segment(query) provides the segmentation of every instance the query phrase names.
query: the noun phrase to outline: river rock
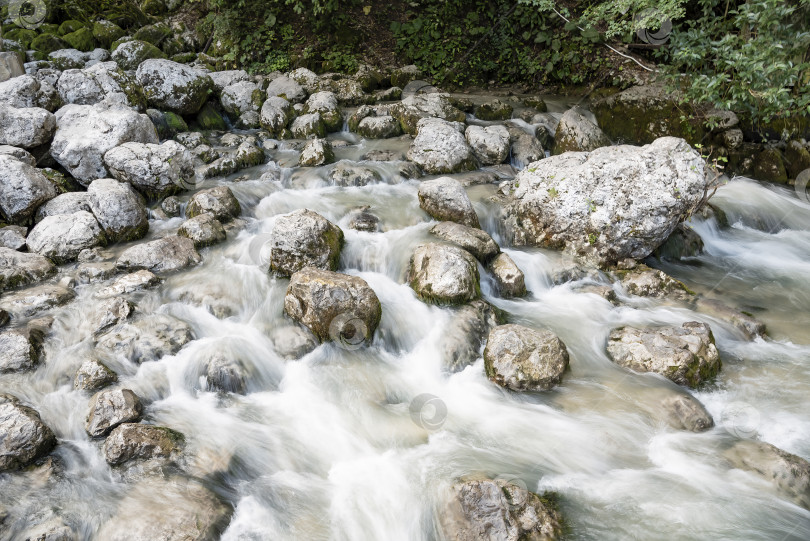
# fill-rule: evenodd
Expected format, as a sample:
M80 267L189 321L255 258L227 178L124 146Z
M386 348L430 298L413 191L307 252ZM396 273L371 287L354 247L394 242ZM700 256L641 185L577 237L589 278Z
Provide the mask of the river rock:
M621 284L628 293L639 296L660 298L663 297L670 297L678 299L686 299L695 295L681 282L676 280L659 270L650 268L645 265L640 265L635 268L625 272L619 271L621 278Z
M705 201L707 184L702 158L682 139L664 137L645 147L620 146L604 147L589 153L568 153L536 162L501 187L501 192L507 199L504 210L504 224L515 245L536 245L566 249L578 256L605 265L627 258L642 259L666 240L677 224L699 208Z
M356 132L360 135L368 139L384 139L398 136L402 134L400 123L394 117L387 115L379 116L368 116L359 121Z
M508 131L504 126L498 125L484 127L478 126L468 126L465 132L465 137L475 156L484 165L493 165L503 163L509 154L510 144L510 136Z
M569 363L569 355L565 345L553 332L546 330L540 331L514 324L508 324L497 327L490 332L484 352L485 369L489 379L502 386L515 391L525 391L548 390L560 383Z
M194 160L190 152L182 145L171 139L161 144L155 144L135 142L125 143L111 149L104 154L104 162L111 173L117 180L129 183L148 198L154 200L179 192L195 184L194 175Z
M146 106L146 99L142 88L133 76L125 72L114 62L102 62L85 69L72 69L62 72L55 86L63 102L67 104L92 105L105 101L119 103L143 111Z
M6 293L0 301L0 308L11 313L16 317L27 317L44 310L63 305L75 298L75 294L71 289L55 284L44 284L28 288Z
M56 197L57 191L53 185L42 172L28 164L8 155L0 155L0 216L4 221L14 224L22 224L28 221L32 216L37 207Z
M70 215L81 211L92 212L90 204L90 197L87 192L67 192L59 195L39 207L36 212L35 217L35 222L39 223L45 218L50 216L65 215Z
M44 280L56 273L56 267L49 259L37 254L19 252L8 248L0 247L0 291L20 287Z
M312 139L307 142L302 151L299 158L299 165L303 167L315 167L325 165L333 162L335 158L331 143L325 139Z
M391 115L398 120L404 132L416 136L418 123L422 118L436 118L453 122L463 122L467 119L464 113L452 105L446 94L433 93L408 96L399 103L394 105L391 109Z
M266 89L266 93L268 97L275 96L283 98L292 103L301 103L306 99L307 93L299 83L292 79L286 76L280 76L271 81Z
M94 179L109 177L104 161L104 156L110 149L128 142L158 144L158 137L154 126L148 116L136 112L129 108L117 105L108 107L70 104L57 111L57 129L51 147L51 155L78 181L86 187Z
M142 270L128 274L119 278L112 284L98 291L94 296L100 299L105 299L131 293L137 290L157 286L160 282L160 278L148 270Z
M90 408L85 427L88 434L92 437L101 437L106 435L113 429L123 423L137 421L141 418L143 407L139 398L135 393L128 389L118 389L107 391L102 391L93 396L90 402Z
M690 395L683 395L679 394L667 398L662 401L662 406L667 413L667 419L669 423L673 428L695 432L702 432L714 427L714 422L711 416L705 408L702 403Z
M15 108L0 104L0 144L26 148L32 148L50 142L56 128L56 121L53 114L42 108Z
M347 160L341 160L334 165L327 175L328 180L337 186L363 186L383 181L381 176L375 169L354 164Z
M381 221L379 217L372 213L369 206L363 206L352 211L348 217L348 227L357 231L370 232L372 233L381 231Z
M381 319L381 304L372 288L360 277L341 274L312 267L306 267L292 275L284 301L284 310L286 314L312 331L315 336L323 342L332 340L342 347L353 348L370 343Z
M171 111L181 115L189 115L196 114L207 100L208 94L213 88L213 80L203 71L165 59L148 59L139 65L136 74L137 79L144 89L149 105L157 109Z
M438 174L455 173L477 169L477 161L463 134L451 123L440 119L430 118L420 119L417 125L417 134L408 151L407 158L417 164L428 174Z
M460 307L449 324L441 342L440 349L446 369L451 372L461 371L467 366L472 364L480 357L481 349L491 329L498 325L498 319L495 309L484 300L475 300Z
M249 112L259 113L265 98L265 94L253 81L238 81L224 88L221 93L221 103L226 112L239 117Z
M125 323L117 326L99 338L96 349L102 354L126 359L139 364L152 361L157 361L166 356L175 354L186 344L194 339L194 335L189 325L179 319L163 314L154 314L131 323Z
M466 251L455 246L444 245L436 243L420 244L415 250L410 261L408 279L411 287L422 300L439 304L462 304L480 297L479 276L476 259Z
M34 227L29 234L26 242L29 250L49 258L57 264L73 261L82 250L106 244L106 238L96 219L90 212L80 211L69 215L61 215L47 216Z
M102 450L107 463L114 466L120 465L133 460L169 459L180 453L184 442L182 434L168 428L135 423L124 423L114 428L105 441Z
M28 527L17 537L26 541L76 541L79 539L74 531L66 524L62 518L49 512L50 518Z
M74 388L78 390L94 391L105 387L114 383L118 380L117 374L110 369L104 364L97 360L92 359L83 362L78 370L74 379Z
M250 81L250 76L245 70L226 70L222 71L209 72L209 76L212 80L214 92L218 94L222 92L227 87L236 83L246 81Z
M650 329L642 329L627 327L616 329L611 332L608 341L607 350L613 361L622 366L638 372L655 372L664 376L678 384L695 387L717 375L721 367L721 362L710 327L704 323L686 322L680 327L672 326Z
M134 305L119 296L102 301L88 318L91 327L94 334L102 333L112 327L127 320L134 312Z
M740 330L749 340L759 337L765 338L766 334L766 325L751 315L740 311L720 301L712 299L699 298L696 303L696 307L699 312L706 313L725 321Z
M6 226L0 228L0 247L15 250L19 250L25 247L25 238L27 234L27 228L20 226Z
M145 269L154 272L172 272L201 262L201 257L194 247L194 242L190 239L178 236L169 236L133 246L125 250L119 257L116 264L119 269L129 271Z
M751 472L770 482L781 492L804 508L810 510L810 462L767 443L748 440L737 440L731 447L723 452L723 456L728 460L732 467Z
M210 215L221 222L228 222L240 215L241 211L241 206L231 190L226 186L218 186L213 188L202 190L193 195L188 203L186 210L186 216L190 218L206 214Z
M490 479L466 481L453 486L453 498L446 511L442 513L441 522L446 538L458 541L516 541L529 540L546 541L560 539L563 535L563 518L554 506L548 501L514 483L501 479Z
M194 243L195 248L200 248L223 242L226 238L226 234L221 222L209 214L201 214L184 222L178 230L177 235L191 239Z
M6 330L0 333L0 373L14 372L33 369L40 363L42 355L42 347L44 339L44 334L41 330L31 327L25 327Z
M263 104L260 113L260 121L261 127L269 131L272 136L280 137L287 126L295 115L290 102L283 98L275 96L270 96Z
M461 184L455 179L448 177L443 177L419 183L418 197L421 208L436 220L455 222L467 226L476 228L480 227L478 217L466 192Z
M500 251L500 249L493 239L483 230L466 226L453 222L445 221L436 225L431 228L430 232L440 238L459 246L469 252L484 264L497 255Z
M142 197L134 190L130 184L119 182L113 179L99 179L92 182L88 187L89 204L92 211L102 228L109 242L121 242L139 239L144 237L148 231L148 216L146 207Z
M41 82L31 75L22 75L0 83L0 104L18 108L28 108L37 107L52 112L56 111L62 104L58 94L53 86L46 82Z
M308 329L296 326L278 326L271 331L270 336L274 349L278 355L287 360L297 360L314 350L318 345L318 340Z
M228 507L219 501L216 495L198 482L181 477L169 477L165 479L161 476L157 478L151 477L139 483L127 491L114 516L100 527L96 537L107 541L206 540L219 538L218 533L227 523L230 512ZM143 506L144 501L150 502L150 506Z
M27 466L37 459L49 453L57 445L57 440L50 428L43 423L38 412L22 404L14 397L4 394L0 394L0 472L17 470Z
M333 92L326 91L322 91L311 94L305 104L304 110L304 114L311 114L315 113L319 114L327 132L333 132L340 131L343 126L343 119L338 106L338 102L337 98Z
M510 256L505 253L498 253L487 265L487 269L492 273L497 285L498 292L502 298L522 297L527 293L524 274L515 263Z
M554 139L554 154L561 154L568 151L583 152L590 152L598 148L611 145L611 141L597 125L575 108L571 108L564 113L557 126Z
M295 118L290 126L290 130L294 138L302 139L323 138L326 134L326 128L320 115L316 113L303 114Z
M333 271L337 269L344 236L340 228L322 216L307 209L301 209L277 218L272 235L270 257L270 270L280 276L289 276L305 267L315 267L320 269Z
M534 134L531 134L518 127L507 127L510 134L511 148L511 161L514 166L519 169L523 169L532 163L545 158L545 152L542 144Z
M504 120L510 119L513 111L512 106L497 99L494 99L475 107L475 116L481 120L487 121Z
M204 375L206 382L206 390L216 392L245 394L246 390L246 376L244 367L241 362L227 357L219 353L215 353L208 360L205 367Z

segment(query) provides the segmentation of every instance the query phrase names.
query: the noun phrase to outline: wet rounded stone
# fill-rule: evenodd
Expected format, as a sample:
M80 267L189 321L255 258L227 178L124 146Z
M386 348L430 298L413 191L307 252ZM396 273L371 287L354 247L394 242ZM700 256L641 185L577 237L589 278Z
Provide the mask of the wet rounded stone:
M540 331L515 324L508 324L497 327L490 332L484 352L485 369L488 377L497 384L515 391L547 390L561 383L564 372L568 369L569 357L565 344L553 333L547 330Z

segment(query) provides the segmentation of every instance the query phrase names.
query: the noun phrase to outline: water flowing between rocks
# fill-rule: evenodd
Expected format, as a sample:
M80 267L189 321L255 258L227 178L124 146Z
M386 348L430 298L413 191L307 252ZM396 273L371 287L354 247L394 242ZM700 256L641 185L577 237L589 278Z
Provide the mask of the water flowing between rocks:
M492 182L467 188L482 225L525 272L527 297L502 299L481 266L482 298L504 312L510 322L555 332L568 346L571 362L563 384L549 391L512 393L487 380L482 357L459 373L446 372L439 347L449 331L454 308L428 305L418 299L405 280L409 257L435 223L418 207L418 180L405 180L391 163L363 162L383 179L363 187L335 187L325 180L328 168L296 168L298 151L282 141L271 163L196 186L228 185L242 204L241 223L229 230L227 242L202 250L202 264L166 277L159 287L130 294L140 313L170 315L187 323L196 337L176 353L141 365L112 356L104 361L119 374L119 384L142 397L146 422L175 429L185 435L185 451L176 472L170 466L162 473L199 479L234 509L221 539L299 539L378 540L435 539L448 488L458 479L475 474L508 480L538 493L555 491L573 539L701 539L810 540L810 514L757 475L729 466L722 454L740 438L758 438L799 456L810 456L810 331L810 205L790 189L739 178L720 188L711 202L727 214L728 226L714 217L693 217L690 224L706 244L701 256L678 261L652 260L653 264L698 292L751 313L768 325L769 338L748 340L728 322L670 301L632 296L602 272L572 273L569 259L553 250L508 247L501 235L490 198L498 187ZM52 311L55 321L45 352L47 360L37 370L0 377L0 393L12 393L33 406L59 437L57 474L27 475L4 481L0 501L11 517L37 518L55 511L84 538L91 538L123 504L129 514L176 511L161 476L146 476L133 489L137 471L124 474L107 464L97 443L84 433L89 394L73 389L73 373L94 352L87 315L101 302L93 295L106 284L79 285L75 302ZM278 216L304 207L341 226L346 236L338 270L365 279L382 302L382 320L371 345L357 348L326 342L298 360L284 360L274 343L274 332L295 325L282 312L288 281L267 273L267 241ZM701 433L674 430L668 426L662 400L684 394L684 389L658 375L633 373L611 362L604 348L611 329L624 325L674 324L697 320L710 324L725 366L715 383L693 393L712 414L716 427ZM207 391L203 363L214 353L240 361L247 374L245 395ZM402 140L363 141L343 131L329 138L350 143L334 148L338 159L356 160L373 149L408 150ZM382 232L360 232L347 227L352 209L365 205L381 220ZM150 222L150 239L175 230L182 218ZM612 285L620 303L614 304L587 288L593 285ZM19 521L7 525L7 535L19 535L26 525ZM502 166L489 170L504 179L510 170ZM277 171L278 180L259 179L267 171Z

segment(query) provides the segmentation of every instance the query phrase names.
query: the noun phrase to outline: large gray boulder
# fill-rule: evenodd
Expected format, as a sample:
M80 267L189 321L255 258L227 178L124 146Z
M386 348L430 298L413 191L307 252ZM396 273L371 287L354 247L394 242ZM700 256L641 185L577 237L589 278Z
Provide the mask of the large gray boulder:
M205 214L210 215L221 222L228 222L240 215L241 207L238 201L231 190L226 186L218 186L213 188L202 190L193 195L188 203L186 210L186 216L191 218Z
M173 235L133 246L125 250L119 257L116 263L118 268L126 271L145 270L153 272L171 272L200 263L201 257L194 247L194 242L188 238Z
M29 250L44 256L59 264L75 260L78 255L82 250L106 244L107 240L105 235L93 214L85 211L80 211L72 214L47 216L32 229L27 238L27 245Z
M221 103L225 111L238 118L248 112L259 113L265 98L265 93L259 88L257 84L251 81L238 81L224 88L221 92Z
M326 134L326 127L321 117L318 113L309 113L300 115L293 120L290 126L290 132L294 138L302 139L323 138Z
M32 166L37 166L37 159L29 152L24 149L8 145L0 145L0 155L12 157Z
M241 82L250 81L251 77L245 70L225 70L223 71L210 72L209 76L212 80L214 93L219 94L228 86Z
M487 267L495 280L499 295L504 298L521 297L527 293L524 274L508 254L504 253L500 253L488 262Z
M56 84L56 88L62 100L66 104L93 105L105 101L116 103L136 108L143 112L146 106L146 99L142 88L138 83L134 76L125 72L114 62L102 62L85 69L72 69L62 72Z
M509 153L510 145L510 136L508 131L503 125L496 125L484 127L472 125L474 126L468 126L465 132L465 136L474 154L483 165L491 165L503 163L506 159Z
M569 364L569 355L565 345L553 332L546 330L541 331L514 324L509 324L496 327L490 332L484 352L485 369L489 379L502 386L515 391L528 391L547 390L561 383L563 375Z
M0 472L13 471L24 467L50 452L57 445L57 440L50 428L43 423L38 412L27 406L20 404L17 398L4 394L0 394Z
M428 174L440 174L455 173L477 169L477 161L463 134L458 130L456 125L440 119L430 118L424 118L417 123L417 134L408 151L407 158L417 164Z
M144 237L148 231L148 216L146 207L142 197L127 183L119 182L113 179L97 179L90 184L87 191L90 208L103 230L109 242L119 242L139 239Z
M27 234L27 228L20 226L8 225L10 226L0 227L0 247L13 249L14 250L21 250L25 245L25 238Z
M306 99L307 93L299 83L292 79L286 76L280 76L271 81L266 89L266 93L268 97L274 96L283 98L292 103L301 103Z
M269 131L272 136L280 137L294 116L294 114L291 103L287 100L283 98L275 96L270 96L263 104L260 111L260 121L261 127Z
M227 525L227 521L230 514L229 507L219 501L216 495L198 482L182 477L169 477L164 479L161 475L158 479L151 478L136 485L127 491L114 516L101 526L95 537L109 541L149 541L164 540L168 541L217 539L219 530ZM144 507L143 501L150 501L151 505Z
M504 479L499 478L494 480L487 479L466 481L455 485L452 489L452 498L441 517L442 528L446 538L456 541L549 541L563 538L564 522L559 512L549 500L527 490L522 486Z
M318 114L325 126L328 132L333 132L340 131L343 126L343 119L338 106L338 102L337 98L333 92L323 91L310 95L304 106L304 114Z
M514 166L519 169L523 169L532 163L545 158L545 152L542 144L535 134L528 133L519 127L509 125L508 130L510 134L511 148L511 161Z
M408 280L410 285L422 300L439 304L461 304L474 300L480 296L479 276L476 259L466 251L458 247L434 243L429 243L417 246L411 258L408 275Z
M419 183L418 196L420 207L431 216L440 221L450 221L476 228L480 227L478 217L466 192L461 184L455 179L448 177L443 177Z
M301 209L277 218L273 231L270 248L270 270L280 276L290 276L307 266L334 272L337 268L344 237L342 230L324 217L307 209Z
M149 117L124 106L82 105L69 104L57 111L57 129L51 147L51 155L77 180L86 187L94 179L110 177L103 159L107 151L124 143L134 142L141 143L158 143L158 137L154 126Z
M22 224L28 221L32 216L37 207L56 197L57 193L56 189L43 173L34 167L9 155L0 155L0 217L6 222L14 224Z
M226 238L226 233L220 221L209 214L203 214L186 220L178 229L177 235L191 239L194 243L195 248L200 248L223 242Z
M452 243L464 249L470 253L483 263L487 262L496 256L501 250L488 233L480 229L463 225L453 222L446 221L433 226L430 231L434 235L442 239Z
M92 359L83 362L78 370L74 379L74 388L79 390L94 391L110 385L118 380L117 374L104 364L97 360Z
M610 140L597 125L575 108L565 111L557 126L554 141L554 154L561 154L568 151L583 152L589 152L612 144Z
M563 248L582 258L601 264L609 264L625 258L643 259L665 241L679 223L688 217L704 203L708 186L702 158L682 139L664 137L645 147L621 146L604 147L589 153L568 153L536 162L502 187L501 192L505 198L504 223L514 245L534 245Z
M162 59L148 59L139 65L136 74L137 79L143 88L149 105L160 110L167 110L183 115L189 115L197 113L207 100L209 92L213 90L213 81L205 72L173 61Z
M90 402L90 407L85 426L86 432L92 437L100 437L105 436L113 429L122 423L138 421L141 417L143 410L142 404L138 396L132 391L128 389L116 389L108 391L102 391L93 396Z
M44 334L40 329L33 327L25 327L6 330L0 333L0 373L14 372L33 369L41 362Z
M170 459L177 456L182 449L184 441L182 434L165 427L134 423L124 423L114 428L105 441L102 449L106 462L111 465L120 465L133 460Z
M674 326L646 329L624 327L611 331L608 341L607 350L613 361L622 366L638 372L655 372L681 385L695 387L715 377L721 369L721 362L710 327L706 323L686 322L681 327Z
M81 211L92 212L90 205L90 196L85 192L67 192L59 195L39 207L36 212L35 217L35 222L38 223L48 216L63 215L69 215Z
M104 162L113 177L120 181L128 183L151 200L156 200L166 196L178 193L195 184L194 157L184 146L171 139L160 144L133 142L124 143L111 149L104 154Z
M355 348L371 342L381 319L381 304L374 291L362 278L337 273L312 267L306 267L292 275L284 301L284 312L292 318L307 327L322 342L332 340L342 347Z
M359 135L368 139L384 139L398 136L402 133L400 124L396 119L388 115L382 115L380 116L369 116L362 119L359 123L356 130Z
M135 39L119 44L112 53L111 59L119 65L124 70L130 71L135 70L146 60L156 58L164 58L167 56L162 51L153 45L147 42Z
M395 104L391 109L391 115L398 120L404 132L415 136L418 130L417 126L419 121L424 118L436 118L453 122L464 122L466 118L465 114L450 103L449 97L445 94L433 93L408 96L399 103Z
M53 114L42 108L15 108L0 104L0 144L26 148L31 148L50 142L56 128L56 121Z
M0 247L0 291L20 287L41 281L56 273L56 266L46 257L36 254L19 252L8 248Z
M40 81L31 75L22 75L0 83L0 104L18 108L27 108L38 107L53 112L61 106L61 100L55 88L50 84L44 81Z

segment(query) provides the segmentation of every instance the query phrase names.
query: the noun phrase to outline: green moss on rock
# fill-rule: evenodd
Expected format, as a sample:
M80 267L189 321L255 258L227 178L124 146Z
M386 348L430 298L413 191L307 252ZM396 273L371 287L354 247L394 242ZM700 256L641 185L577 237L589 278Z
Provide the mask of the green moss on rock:
M186 64L194 62L197 58L197 54L193 52L188 52L184 53L181 53L171 56L171 60L175 62Z
M27 49L33 40L37 37L37 33L35 31L21 28L17 28L4 33L4 38L18 42L22 47Z
M66 20L59 25L57 33L61 36L64 36L86 27L85 23L75 20Z
M158 46L167 39L172 36L172 32L168 25L161 23L146 26L138 30L133 36L134 39L146 42Z
M85 27L83 27L76 31L65 35L62 38L73 48L85 52L91 51L95 49L96 43L91 30Z
M210 101L203 105L197 115L196 120L200 127L204 130L215 130L224 131L226 128L226 123L222 115Z
M514 108L511 105L504 103L497 99L494 99L475 108L475 115L478 119L486 121L505 120L510 119Z
M753 175L755 179L784 184L787 182L788 178L781 152L777 149L773 148L769 148L764 150L755 158L753 168Z
M125 31L119 26L109 21L102 20L94 23L92 33L93 31L93 36L102 46L110 48L114 42L125 36Z
M40 53L47 54L57 50L70 48L69 44L56 35L48 33L43 33L36 37L30 44L31 49Z

